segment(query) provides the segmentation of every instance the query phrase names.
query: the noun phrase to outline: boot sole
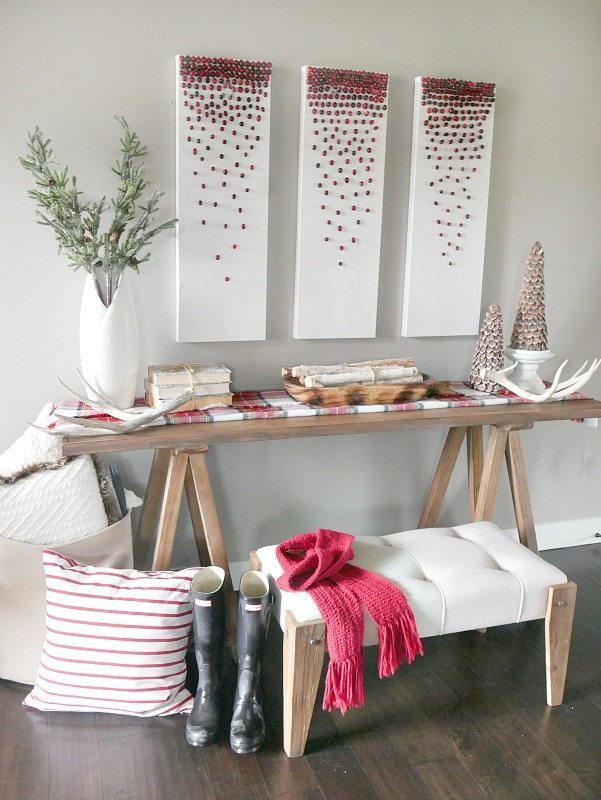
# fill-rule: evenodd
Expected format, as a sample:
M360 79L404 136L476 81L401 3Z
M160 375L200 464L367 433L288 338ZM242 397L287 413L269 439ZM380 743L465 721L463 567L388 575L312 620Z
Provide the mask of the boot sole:
M232 750L237 754L251 754L257 752L261 747L263 743L264 739L261 739L260 741L247 748L234 744L230 739L230 745Z
M211 745L217 741L217 735L212 736L202 740L197 739L190 736L186 730L186 740L188 744L194 747L205 747Z

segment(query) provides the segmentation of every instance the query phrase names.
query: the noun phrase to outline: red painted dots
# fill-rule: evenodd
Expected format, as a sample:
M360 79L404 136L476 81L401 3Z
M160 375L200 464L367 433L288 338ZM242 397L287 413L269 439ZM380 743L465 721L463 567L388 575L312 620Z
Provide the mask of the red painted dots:
M309 160L307 167L316 170L316 185L322 197L330 197L328 207L322 200L318 200L324 227L329 225L331 233L333 219L341 223L334 226L333 235L321 236L327 253L332 245L340 252L357 243L357 238L350 235L349 224L359 225L373 209L364 203L371 191L365 187L373 183L374 178L370 171L378 164L379 152L383 153L383 146L379 147L377 119L382 118L386 105L388 89L388 74L309 67L307 69L305 102L314 135L319 136L324 145L322 156L327 158L326 172L322 172L324 162ZM367 137L368 125L372 126Z
M231 181L230 197L234 202L242 191L251 202L259 168L257 161L262 145L261 123L265 124L266 103L269 95L271 76L271 63L199 56L179 56L179 82L189 130L184 143L192 163L191 174L202 179L198 184L200 196L195 199L206 215L199 221L201 226L210 226L213 236L217 228L221 233L221 238L212 244L226 248L213 256L214 261L221 262L234 258L241 249L241 243L231 238L234 227L239 231L247 231L245 219L247 214L246 208L239 205L232 205L223 192ZM235 142L235 138L241 139L243 146ZM233 177L226 179L229 171Z
M475 177L480 167L473 162L482 159L481 151L487 147L485 133L495 98L495 84L426 77L421 79L421 95L420 100L422 117L420 127L424 132L426 141L423 146L426 164L432 157L431 152L435 153L436 161L445 163L439 176L428 175L426 186L431 189L436 186L436 194L446 199L444 211L439 208L440 203L436 198L431 201L436 211L432 218L433 225L442 225L447 229L464 228L464 220L470 220L470 213L465 213L465 201L472 201L472 194L467 194L466 182ZM459 192L463 192L461 205L455 202L455 197ZM461 251L460 246L453 244L454 251ZM440 254L443 258L449 254L441 250ZM455 262L447 261L448 266L455 266ZM469 224L465 235L469 237ZM434 171L440 167L436 163ZM440 219L441 210L444 215ZM458 237L464 235L457 232Z

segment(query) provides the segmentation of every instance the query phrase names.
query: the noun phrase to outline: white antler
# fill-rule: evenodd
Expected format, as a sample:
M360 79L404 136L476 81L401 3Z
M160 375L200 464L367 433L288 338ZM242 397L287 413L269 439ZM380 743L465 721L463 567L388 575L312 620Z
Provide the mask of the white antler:
M502 370L484 370L484 377L488 380L495 382L522 398L535 402L543 402L547 400L557 400L568 396L582 387L592 376L601 364L601 359L595 359L587 371L583 372L588 364L588 360L567 380L560 382L561 373L567 364L567 360L562 363L558 369L550 386L540 393L530 392L520 387L507 377L517 366L517 362Z
M138 428L145 427L160 417L175 410L188 401L195 395L191 379L189 387L179 395L152 408L146 406L128 409L121 409L116 407L93 386L86 380L78 369L78 374L86 388L92 391L99 399L93 400L70 388L59 377L59 382L71 396L89 406L97 412L111 416L121 422L116 422L88 419L84 417L71 417L55 412L54 416L75 426L68 434L75 436L83 436L92 434L96 431L110 433L128 433ZM59 430L39 428L50 434L64 435L64 430ZM39 427L32 423L28 423L34 427Z
M83 429L93 429L113 433L128 433L138 428L146 426L156 419L175 410L193 397L193 388L188 388L178 396L163 403L158 407L144 410L133 419L117 423L113 422L66 416L55 412L57 418L81 427ZM73 432L68 435L86 435L85 430L80 433ZM50 433L60 433L62 432L49 430Z
M592 376L597 370L601 364L601 359L595 359L588 370L580 376L580 374L586 365L587 361L581 369L576 372L569 380L559 384L557 390L552 399L561 399L575 392L583 386Z
M104 413L126 422L130 421L138 417L145 409L130 410L120 409L116 407L96 389L89 384L80 372L77 370L79 376L86 387L92 391L100 399L94 400L74 390L67 385L58 377L59 382L69 395L91 407L100 413Z
M542 402L550 398L556 390L563 370L568 361L564 361L560 366L556 373L551 386L541 393L532 393L520 387L507 378L503 371L497 371L485 370L487 380L492 380L508 389L513 393L520 397L538 402Z
M573 383L576 378L581 374L588 364L588 360L583 363L583 364L572 376L571 378L566 381L562 382L558 385L558 389L560 390L565 388L572 383Z

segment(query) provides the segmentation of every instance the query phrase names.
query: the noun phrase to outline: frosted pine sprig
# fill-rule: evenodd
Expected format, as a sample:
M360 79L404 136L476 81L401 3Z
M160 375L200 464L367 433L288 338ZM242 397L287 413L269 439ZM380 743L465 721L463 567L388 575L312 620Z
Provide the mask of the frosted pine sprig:
M139 265L151 258L147 248L157 234L174 226L177 220L173 219L153 227L152 223L159 210L159 202L163 194L155 184L145 201L140 200L148 188L144 167L140 161L148 152L136 132L131 131L124 117L115 117L124 130L120 142L121 156L112 170L119 178L117 193L109 206L105 196L96 202L82 201L75 174L70 176L68 167L62 167L55 161L50 139L46 139L38 127L28 134L28 155L19 159L22 166L33 174L36 186L27 193L37 204L36 215L38 222L53 228L60 252L64 253L73 269L83 268L93 276L106 305L110 305L124 269L128 266L138 272ZM101 231L102 216L111 208L112 218L106 230Z

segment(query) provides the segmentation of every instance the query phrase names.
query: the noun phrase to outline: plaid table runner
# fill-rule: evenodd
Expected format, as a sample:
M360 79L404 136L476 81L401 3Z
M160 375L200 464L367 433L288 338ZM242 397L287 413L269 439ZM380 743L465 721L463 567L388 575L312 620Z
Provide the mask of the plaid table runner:
M328 407L315 407L296 401L284 389L274 390L234 392L232 406L218 406L200 411L174 412L166 415L150 424L156 425L219 422L272 418L359 414L382 412L401 412L410 410L514 404L530 402L503 390L493 394L473 390L465 382L451 382L451 393L421 400L403 403ZM49 429L67 436L76 429L81 433L81 427L58 418L56 413L73 418L86 418L108 421L117 421L113 417L99 413L86 404L76 401L67 401L53 405L50 414L43 424ZM586 395L574 393L567 400L587 399ZM135 406L144 406L144 399L138 399ZM97 435L103 432L96 430L89 433Z

